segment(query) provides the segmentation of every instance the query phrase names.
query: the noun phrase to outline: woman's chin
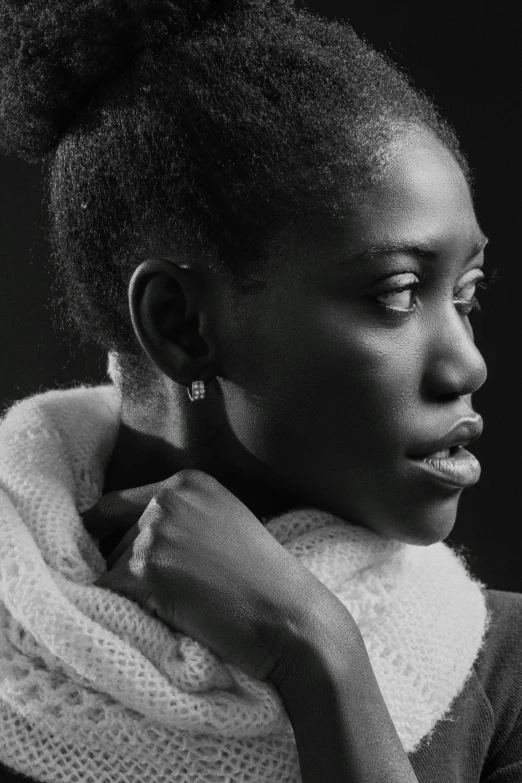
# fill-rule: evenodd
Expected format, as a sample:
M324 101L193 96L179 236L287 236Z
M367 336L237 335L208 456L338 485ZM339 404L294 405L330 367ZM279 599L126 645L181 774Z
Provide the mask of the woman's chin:
M428 546L443 541L449 536L453 529L456 521L456 507L452 511L448 510L445 514L441 512L431 515L429 519L414 520L411 525L406 531L407 543L420 546Z
M417 546L428 546L445 540L453 530L456 521L460 492L457 497L453 496L435 504L431 504L416 511L409 510L407 514L403 512L394 519L388 512L386 518L380 522L373 520L370 528L384 537Z

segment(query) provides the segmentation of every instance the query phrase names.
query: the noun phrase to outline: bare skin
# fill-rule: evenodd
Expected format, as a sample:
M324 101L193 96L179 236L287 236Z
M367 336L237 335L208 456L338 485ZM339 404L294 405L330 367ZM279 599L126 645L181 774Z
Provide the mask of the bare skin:
M161 405L151 398L138 407L124 402L122 424L106 478L105 492L159 481L184 468L197 468L215 477L258 516L278 513L296 504L315 505L385 536L424 546L446 538L454 525L461 489L443 488L415 475L406 453L441 435L472 410L471 395L486 381L486 365L474 342L472 328L458 301L471 299L482 276L481 234L466 181L452 155L427 133L411 132L400 140L383 181L351 208L343 228L303 227L299 235L282 238L280 252L266 270L267 287L245 298L234 297L228 275L181 268L171 260L151 259L140 264L130 284L130 307L136 333L160 376ZM353 253L390 244L431 246L430 258L406 251L349 260ZM206 399L192 404L185 391L196 378L206 381ZM420 280L420 290L391 293L391 289ZM401 309L389 312L382 303Z
M84 524L104 552L109 526L128 530L107 557L107 569L96 581L96 586L117 592L142 606L173 630L184 633L209 647L219 658L276 687L292 724L303 783L416 783L416 777L384 701L359 628L342 602L270 534L253 514L230 491L206 473L191 469L180 471L161 483L107 494L84 516Z
M415 783L416 777L390 717L355 621L335 597L297 563L286 574L287 554L263 529L258 519L299 504L319 507L387 537L423 546L445 539L454 525L461 490L437 484L414 470L408 454L442 435L472 410L471 396L486 380L486 366L476 347L467 313L481 274L483 239L464 177L451 155L427 133L411 132L397 141L386 175L350 211L343 228L304 227L299 235L287 235L267 272L267 285L249 298L235 298L227 275L180 267L172 259L147 259L134 273L128 294L135 333L160 376L157 396L139 405L123 401L122 424L106 476L105 497L84 519L92 534L109 544L108 571L97 583L135 599L173 628L201 639L220 655L277 686L293 726L303 782ZM191 404L184 388L197 378L207 382L207 398ZM181 613L173 614L173 588L186 591ZM211 602L232 586L241 586L214 608ZM239 540L246 557L230 557ZM188 486L180 481L181 471L190 478Z

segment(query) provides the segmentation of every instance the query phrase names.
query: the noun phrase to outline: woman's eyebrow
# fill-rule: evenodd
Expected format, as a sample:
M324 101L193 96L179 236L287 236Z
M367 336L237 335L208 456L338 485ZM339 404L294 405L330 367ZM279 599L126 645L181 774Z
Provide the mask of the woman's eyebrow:
M434 260L439 253L435 243L425 242L415 242L409 243L402 240L391 240L389 241L383 241L378 244L368 246L361 250L357 250L347 256L343 256L340 262L340 267L358 261L368 261L383 256L393 254L403 254L426 260ZM474 241L466 258L465 263L469 262L483 251L489 240L484 234L480 234Z

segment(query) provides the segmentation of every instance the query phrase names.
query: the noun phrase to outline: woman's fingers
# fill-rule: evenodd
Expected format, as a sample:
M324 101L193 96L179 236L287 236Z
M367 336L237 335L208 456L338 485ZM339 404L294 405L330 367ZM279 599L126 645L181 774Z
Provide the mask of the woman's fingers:
M116 566L111 570L100 575L93 585L111 590L135 602L140 603L140 581L132 572L129 567L128 563L132 555L132 550L127 549L119 558Z
M155 599L155 589L144 575L143 568L145 561L142 557L138 557L130 544L121 553L118 557L114 559L114 563L110 570L101 574L94 583L95 586L107 589L128 599L145 609L154 616L158 616L156 609L157 603ZM130 532L135 537L139 534L138 525Z
M115 541L120 539L139 519L156 492L163 486L164 481L105 494L97 503L82 514L82 520L85 528L92 537L102 540L108 537Z
M114 547L106 556L107 570L111 570L122 556L127 550L132 550L132 545L137 536L139 535L140 531L138 524L134 524L124 535Z

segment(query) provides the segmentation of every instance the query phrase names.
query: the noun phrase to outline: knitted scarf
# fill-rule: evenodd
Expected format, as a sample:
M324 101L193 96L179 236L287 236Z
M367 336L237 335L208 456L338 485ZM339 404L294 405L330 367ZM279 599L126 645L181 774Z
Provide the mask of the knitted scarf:
M120 401L116 385L50 391L24 399L8 411L0 426L0 760L14 769L48 783L298 783L301 779L292 727L276 689L227 664L199 642L172 630L128 599L92 584L107 567L93 540L84 529L80 515L102 497L104 477L118 430ZM446 713L468 678L488 625L483 585L471 577L464 560L443 541L423 548L392 541L317 509L300 507L265 522L268 531L341 600L358 623L383 696L406 752L413 752Z

